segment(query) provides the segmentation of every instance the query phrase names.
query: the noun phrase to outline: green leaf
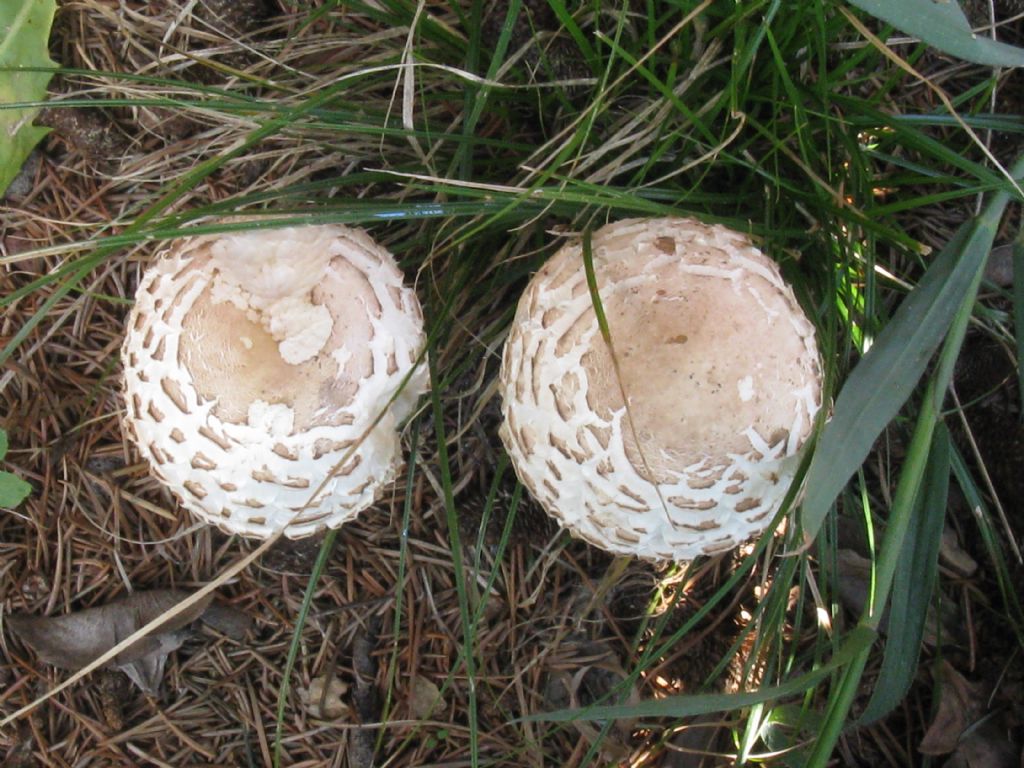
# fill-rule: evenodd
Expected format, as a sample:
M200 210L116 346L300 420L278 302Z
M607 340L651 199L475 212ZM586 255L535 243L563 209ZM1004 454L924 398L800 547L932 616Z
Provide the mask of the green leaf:
M944 52L965 60L991 66L1019 67L1024 65L1024 49L995 41L987 37L973 33L959 3L954 0L849 0L851 4L892 25L901 31L922 41Z
M31 485L11 473L4 471L0 471L0 507L5 508L12 508L18 505L28 496L32 489Z
M37 69L57 66L48 56L48 38L56 7L55 0L0 0L0 138L0 196L4 193L33 148L46 135L48 129L30 124L38 112L39 107L8 107L5 105L42 101L46 96L46 87L54 72Z
M889 614L889 629L882 666L874 692L858 723L864 725L874 722L891 712L906 695L916 675L926 620L937 577L938 557L947 502L950 468L950 438L948 430L940 422L935 431L921 490L917 497L908 534L904 540L894 579Z
M7 508L13 508L22 502L32 490L32 486L11 473L4 471L0 471L0 507ZM0 459L5 458L8 448L8 437L5 429L0 429Z

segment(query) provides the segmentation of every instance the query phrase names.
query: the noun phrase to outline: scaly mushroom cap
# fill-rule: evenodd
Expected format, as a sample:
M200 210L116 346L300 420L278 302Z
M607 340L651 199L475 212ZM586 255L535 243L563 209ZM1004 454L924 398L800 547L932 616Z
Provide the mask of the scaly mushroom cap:
M783 501L821 401L821 368L813 329L775 265L741 233L689 219L622 220L592 234L593 265L619 371L600 333L586 279L581 244L562 247L534 277L520 301L505 347L500 379L504 420L500 435L522 481L547 511L573 533L608 551L656 560L682 560L730 549L764 529Z
M393 478L401 460L397 429L428 385L425 365L412 370L425 342L421 310L414 292L407 288L392 256L362 231L329 224L183 238L159 255L140 281L123 348L126 428L159 477L195 515L232 533L264 537L283 527L291 539L339 526L373 503L380 489Z

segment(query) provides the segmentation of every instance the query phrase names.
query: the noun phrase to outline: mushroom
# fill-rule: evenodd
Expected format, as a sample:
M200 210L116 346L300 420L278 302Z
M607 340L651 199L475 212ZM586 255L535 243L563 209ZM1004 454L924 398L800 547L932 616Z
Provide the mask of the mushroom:
M821 367L813 328L777 268L743 233L685 218L623 220L593 232L592 257L597 287L609 329L611 349L602 336L589 290L580 242L563 246L532 279L520 301L504 349L500 378L503 419L500 435L521 480L543 507L573 534L614 553L658 561L683 560L731 549L764 530L780 507L821 404Z
M392 480L401 461L398 428L429 384L426 367L417 363L425 344L421 308L390 253L360 230L334 225L255 230L182 238L160 254L141 279L123 347L126 429L158 478L198 517L232 533L264 538L283 528L289 539L340 526L375 501L383 486Z

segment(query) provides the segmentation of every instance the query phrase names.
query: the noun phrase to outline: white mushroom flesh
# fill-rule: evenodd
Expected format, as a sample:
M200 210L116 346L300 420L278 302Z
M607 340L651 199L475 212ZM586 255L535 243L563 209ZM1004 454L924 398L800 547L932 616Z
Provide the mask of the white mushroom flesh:
M535 275L520 302L505 348L501 376L504 423L500 433L521 480L546 509L573 533L608 551L656 560L683 560L732 548L765 528L781 505L821 402L821 367L813 328L774 264L741 233L688 219L623 220L593 233L592 254L599 295L607 319L616 363L600 332L587 283L580 242L565 246Z
M340 525L374 502L383 485L392 480L402 458L397 430L427 386L426 366L418 362L425 343L421 310L414 292L407 288L392 255L359 229L322 225L184 238L159 255L140 282L123 349L128 431L160 479L198 516L232 533L264 537L282 528L292 538Z

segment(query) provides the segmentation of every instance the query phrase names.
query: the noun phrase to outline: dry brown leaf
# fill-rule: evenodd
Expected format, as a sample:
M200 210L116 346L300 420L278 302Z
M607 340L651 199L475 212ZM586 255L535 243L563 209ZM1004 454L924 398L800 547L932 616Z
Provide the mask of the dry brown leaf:
M199 618L205 624L220 632L233 640L238 641L242 640L251 628L253 623L252 618L242 611L233 607L210 602Z
M663 768L709 768L720 764L718 744L728 733L728 728L722 726L722 718L715 713L691 718L680 725L667 744L668 749Z
M978 727L973 727L963 735L955 753L946 766L952 768L960 764L966 768L1018 768L1017 748L1006 736L1005 732L989 719Z
M956 750L962 734L977 720L984 700L980 686L970 683L946 661L942 660L936 666L933 673L939 698L936 714L918 748L919 752L928 755L940 755L952 753Z
M348 691L348 686L336 678L332 677L328 680L324 675L313 679L308 688L299 688L298 692L303 706L313 717L326 720L337 720L348 716L350 709L341 697Z
M40 660L58 667L74 671L87 665L146 624L165 614L190 595L184 590L161 589L134 593L107 604L64 615L47 617L11 616L6 621L22 641L36 652ZM202 615L213 598L207 597L169 620L152 634L139 640L114 658L108 665L123 670L144 692L153 693L158 689L167 655L181 645L188 636L187 626Z
M543 693L546 709L580 708L599 703L612 703L635 704L640 702L640 695L635 685L623 696L611 698L628 677L617 656L610 648L607 642L578 639L573 644L578 653L577 662L586 659L588 663L580 666L571 674L566 669L552 669L544 688ZM605 736L600 733L599 725L582 720L573 721L573 726L588 743L601 742L602 758L616 764L626 759L631 750L631 733L635 725L635 719L621 718L614 721L610 732Z
M978 570L978 564L960 545L956 532L947 525L943 530L939 555L942 562L963 576L971 576Z

